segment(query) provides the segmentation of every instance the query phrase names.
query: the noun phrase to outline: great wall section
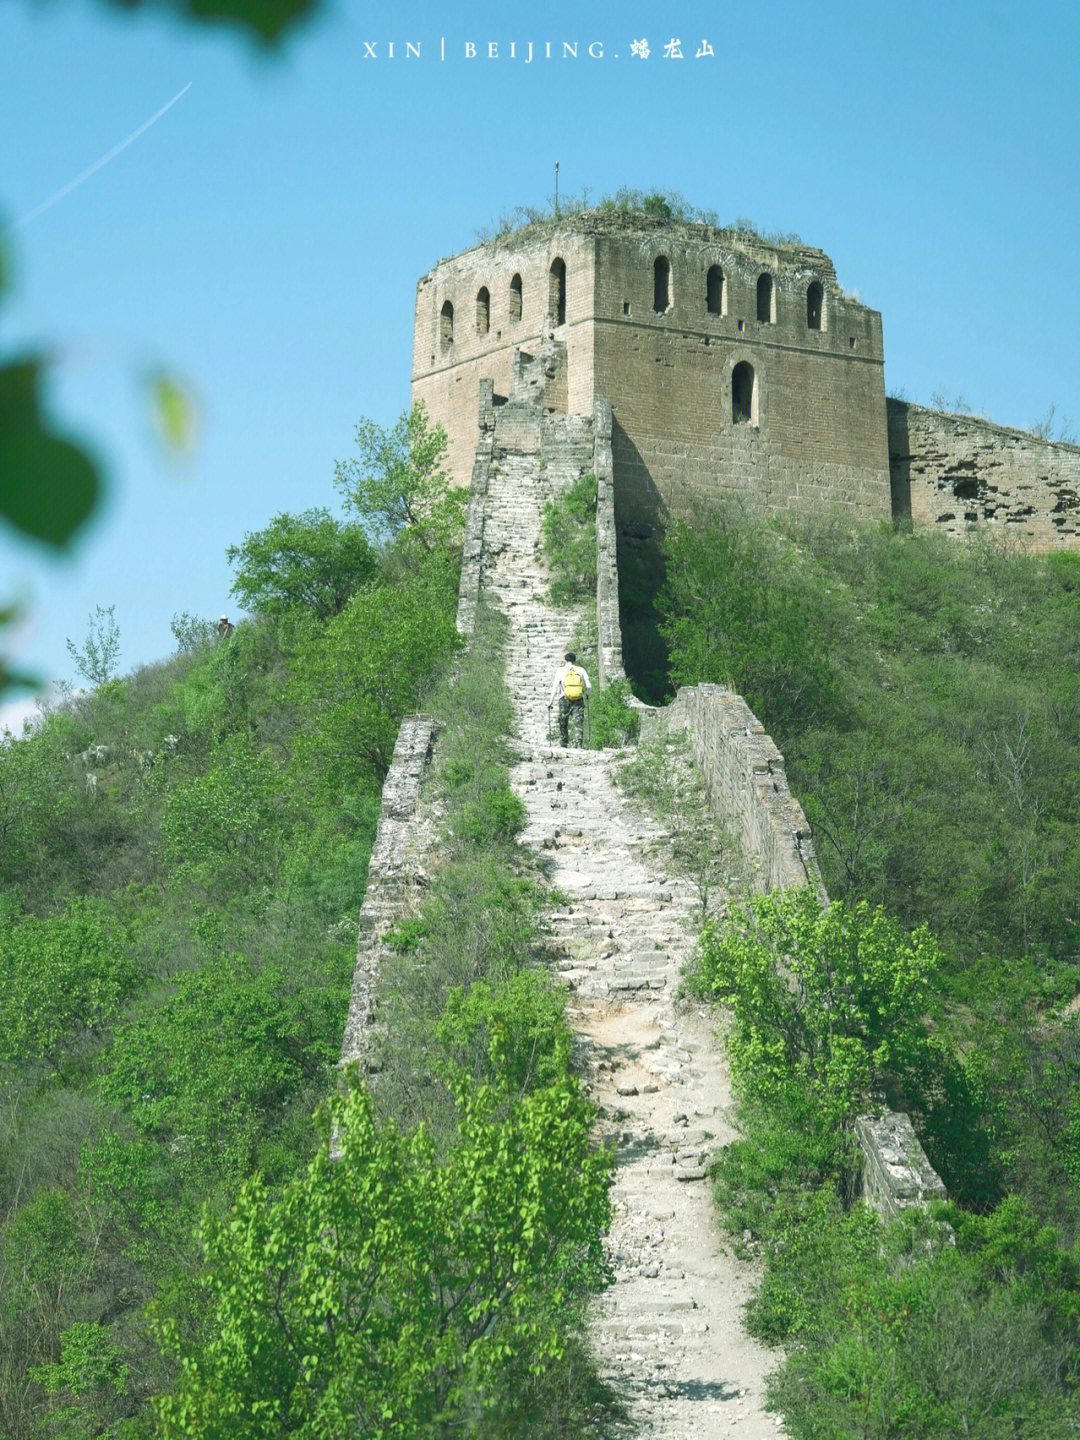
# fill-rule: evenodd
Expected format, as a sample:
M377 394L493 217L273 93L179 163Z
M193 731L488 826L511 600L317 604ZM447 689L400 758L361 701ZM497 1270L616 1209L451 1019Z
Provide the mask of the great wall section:
M570 990L568 1013L579 1039L578 1055L600 1114L598 1139L615 1149L614 1221L608 1241L615 1282L592 1306L589 1338L603 1374L627 1407L627 1435L668 1440L759 1439L783 1433L782 1418L764 1410L765 1379L778 1357L745 1334L740 1317L756 1276L724 1245L714 1212L707 1166L719 1147L733 1139L728 1068L712 1015L678 995L680 973L694 951L696 892L664 865L662 826L628 797L615 778L624 750L562 750L548 742L546 707L551 678L566 646L574 619L551 605L541 543L543 505L587 471L597 475L599 682L623 675L619 621L610 407L600 401L591 416L552 413L549 403L566 358L550 341L534 357L518 354L509 401L495 406L491 381L480 384L479 436L471 484L458 617L459 631L471 634L481 594L508 617L506 676L519 721L511 783L527 807L528 825L520 840L546 859L549 882L565 902L553 913L556 970ZM807 821L787 785L781 754L740 697L713 685L683 690L664 712L642 707L643 725L684 729L718 820L734 829L764 888L810 883L824 893ZM358 959L341 1063L369 1063L383 933L417 902L438 841L421 796L423 774L437 740L431 718L416 715L403 722L387 779L360 926ZM860 1120L867 1199L886 1214L944 1193L905 1117L887 1113Z

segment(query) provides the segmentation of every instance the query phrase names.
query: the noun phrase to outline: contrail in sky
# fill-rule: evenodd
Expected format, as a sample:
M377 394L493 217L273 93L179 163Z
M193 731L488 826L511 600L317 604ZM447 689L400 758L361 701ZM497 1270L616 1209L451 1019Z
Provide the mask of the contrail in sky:
M38 217L70 193L112 160L154 124L190 89L193 82L189 83L163 107L111 150L73 180L16 222L9 228L18 230Z

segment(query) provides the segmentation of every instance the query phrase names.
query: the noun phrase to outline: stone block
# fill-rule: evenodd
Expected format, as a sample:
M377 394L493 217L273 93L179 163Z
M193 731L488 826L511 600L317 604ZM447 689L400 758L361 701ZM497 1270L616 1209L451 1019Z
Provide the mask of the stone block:
M909 1116L903 1113L886 1110L880 1113L862 1115L856 1118L855 1131L862 1157L862 1198L888 1220L908 1208L928 1205L930 1201L947 1199L945 1186L930 1164L915 1133Z

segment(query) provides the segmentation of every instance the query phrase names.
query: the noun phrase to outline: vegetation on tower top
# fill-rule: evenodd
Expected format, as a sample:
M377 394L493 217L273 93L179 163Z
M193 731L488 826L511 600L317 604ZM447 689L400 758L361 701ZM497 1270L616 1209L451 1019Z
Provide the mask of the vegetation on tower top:
M503 212L493 221L476 231L478 242L502 246L512 239L518 243L539 238L558 228L569 226L589 231L612 228L705 230L731 237L747 238L778 248L806 248L798 233L763 229L746 217L737 217L729 224L723 224L716 211L695 207L678 192L656 188L644 190L624 186L594 202L587 186L576 194L549 198L542 206L518 206Z

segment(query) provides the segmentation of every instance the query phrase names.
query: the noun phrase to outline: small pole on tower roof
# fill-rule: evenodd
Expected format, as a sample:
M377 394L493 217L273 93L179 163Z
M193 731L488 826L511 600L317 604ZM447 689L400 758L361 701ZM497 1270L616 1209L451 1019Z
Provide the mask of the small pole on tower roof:
M556 218L559 214L559 163L557 160L554 164L554 176L555 192L554 207Z

